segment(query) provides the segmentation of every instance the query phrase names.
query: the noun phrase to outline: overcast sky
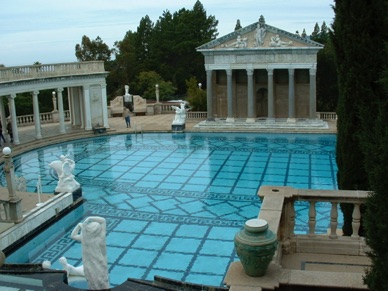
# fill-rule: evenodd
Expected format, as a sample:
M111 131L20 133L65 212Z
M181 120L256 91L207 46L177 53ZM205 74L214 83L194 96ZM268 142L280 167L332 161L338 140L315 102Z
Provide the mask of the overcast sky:
M113 43L123 39L127 31L136 31L142 17L148 15L154 23L167 10L173 13L182 8L192 9L196 0L70 0L13 0L0 2L0 64L8 66L30 65L37 61L46 64L76 61L75 52L75 45L81 42L83 34L93 40L98 36L112 49ZM218 27L219 37L232 32L238 18L243 27L258 21L260 14L264 16L267 24L293 33L306 29L307 35L312 33L315 23L321 25L324 20L328 26L333 22L334 14L332 7L334 0L201 0L208 16L213 15L219 22Z

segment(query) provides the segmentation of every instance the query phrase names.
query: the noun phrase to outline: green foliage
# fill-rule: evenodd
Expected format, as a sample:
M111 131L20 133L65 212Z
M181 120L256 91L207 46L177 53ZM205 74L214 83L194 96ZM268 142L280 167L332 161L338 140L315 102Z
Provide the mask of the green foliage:
M320 28L316 23L314 30L314 36L312 35L310 36L312 40L324 45L324 48L319 51L317 55L317 110L324 112L331 112L336 111L337 106L338 92L338 86L337 71L333 47L329 37L329 31L324 21L320 30L316 30Z
M76 44L75 49L75 55L78 61L90 61L99 60L106 61L110 60L111 52L112 52L109 48L109 46L105 44L99 36L95 40L91 41L85 34L82 38L81 44Z
M366 237L366 241L371 250L368 254L372 262L372 266L367 272L364 280L371 290L388 290L388 279L386 275L388 268L388 243L388 214L387 210L388 204L387 192L388 186L388 180L386 176L388 172L388 128L387 124L388 116L388 46L388 42L386 42L386 48L383 54L385 56L384 69L379 82L385 89L385 93L379 96L375 103L376 107L373 125L367 133L366 131L363 141L363 147L368 158L365 162L367 167L370 187L373 191L370 195L367 201L367 210L365 214L365 221L367 232Z
M31 93L27 92L23 93L17 95L17 98L15 98L15 103L16 111L18 116L25 115L29 115L33 114L33 108L32 97ZM53 111L52 90L39 90L39 96L38 100L40 113L49 112ZM63 90L63 98L64 110L68 110L67 94L67 90ZM10 115L9 114L8 106L5 106L6 116Z
M137 58L143 66L136 69L139 71L154 71L161 75L164 79L172 82L177 89L179 94L184 94L186 90L185 80L195 75L198 79L205 80L204 60L202 54L197 52L195 48L213 39L217 36L217 31L216 27L218 23L213 16L207 16L205 11L201 3L197 1L191 10L182 9L174 13L165 10L163 14L156 22L154 26L149 19L144 19L137 33Z
M187 100L189 103L192 111L206 111L207 109L207 105L206 92L199 87L198 84L197 80L195 77L191 77L190 79L186 81L187 89L187 96L188 96Z
M363 222L366 232L366 240L371 249L369 256L372 262L372 267L368 270L364 279L370 290L388 290L388 279L386 275L388 268L388 211L388 200L386 192L388 185L386 177L388 170L388 130L387 126L388 114L388 108L387 91L382 90L386 83L388 59L388 49L382 49L388 40L386 30L388 19L387 1L383 0L368 1L360 0L352 1L336 1L332 38L334 47L338 73L339 85L337 149L338 181L340 189L353 189L372 190L367 202L366 211ZM345 217L345 223L350 224L351 217Z
M137 76L135 80L130 86L132 94L137 95L141 95L144 99L155 100L156 98L156 86L158 83L159 89L160 101L169 100L170 96L174 95L176 90L171 82L167 82L163 80L161 76L154 71L150 71L146 72L142 72Z

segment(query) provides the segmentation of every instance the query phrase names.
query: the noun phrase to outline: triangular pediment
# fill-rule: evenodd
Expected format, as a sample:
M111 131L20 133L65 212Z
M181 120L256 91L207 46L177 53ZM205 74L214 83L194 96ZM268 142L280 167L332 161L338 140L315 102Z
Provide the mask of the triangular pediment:
M307 47L314 48L323 48L322 44L313 41L306 37L302 37L297 34L291 33L258 21L252 24L209 42L198 47L197 50L213 50L236 49L261 49L294 47L297 48Z

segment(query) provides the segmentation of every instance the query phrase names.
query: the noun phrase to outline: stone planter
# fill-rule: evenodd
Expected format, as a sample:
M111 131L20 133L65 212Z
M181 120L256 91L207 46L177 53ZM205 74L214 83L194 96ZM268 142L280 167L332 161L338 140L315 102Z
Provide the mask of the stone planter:
M253 277L257 277L264 276L267 269L273 257L278 243L276 237L272 231L268 229L268 225L267 221L260 219L251 219L246 221L243 229L235 235L234 241L237 254L247 275Z

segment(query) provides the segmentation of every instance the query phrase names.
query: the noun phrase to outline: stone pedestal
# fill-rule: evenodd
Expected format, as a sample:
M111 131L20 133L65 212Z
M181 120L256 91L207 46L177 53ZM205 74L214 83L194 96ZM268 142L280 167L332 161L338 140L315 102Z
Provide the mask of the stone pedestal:
M16 223L19 223L23 221L23 214L21 202L23 200L20 198L18 198L14 200L10 200L8 203L9 208L9 212L10 220Z
M172 124L172 131L183 131L185 128L185 123L181 124Z
M156 115L160 115L162 110L161 107L162 109L161 103L155 103L154 106L154 114Z
M155 109L153 104L147 104L146 109L146 115L155 115Z
M54 123L59 122L59 112L57 111L53 111L52 114L52 118Z

